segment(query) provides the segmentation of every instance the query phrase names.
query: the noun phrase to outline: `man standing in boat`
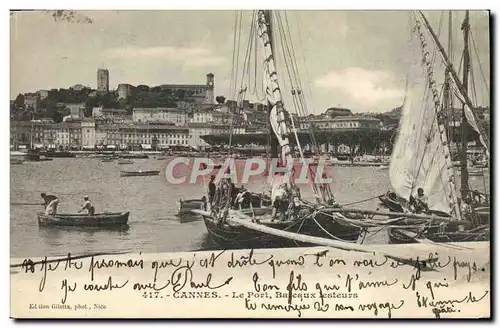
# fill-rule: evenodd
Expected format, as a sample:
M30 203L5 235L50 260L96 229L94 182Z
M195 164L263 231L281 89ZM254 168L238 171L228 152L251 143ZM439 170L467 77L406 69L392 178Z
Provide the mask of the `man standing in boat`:
M84 203L82 207L78 212L79 213L80 213L85 210L87 210L88 215L94 215L95 211L95 209L91 202L90 203L89 196L84 196Z
M52 195L48 195L45 193L41 193L41 196L45 202L41 205L45 206L45 215L52 215L57 213L57 207L59 203L59 201L58 197Z
M208 190L209 204L212 204L213 199L215 195L216 190L216 186L214 182L215 178L215 177L213 174L210 178L210 180L208 186Z

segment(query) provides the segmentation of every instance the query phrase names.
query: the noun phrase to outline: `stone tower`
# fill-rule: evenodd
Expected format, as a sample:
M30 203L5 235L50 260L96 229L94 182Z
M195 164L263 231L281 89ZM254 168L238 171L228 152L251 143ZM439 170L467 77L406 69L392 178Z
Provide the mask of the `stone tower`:
M100 92L109 92L109 71L106 69L98 69L97 72L97 90Z
M205 99L205 103L208 104L213 104L214 102L215 97L214 96L214 74L210 73L209 73L205 76L207 76L207 82L206 80L207 86Z

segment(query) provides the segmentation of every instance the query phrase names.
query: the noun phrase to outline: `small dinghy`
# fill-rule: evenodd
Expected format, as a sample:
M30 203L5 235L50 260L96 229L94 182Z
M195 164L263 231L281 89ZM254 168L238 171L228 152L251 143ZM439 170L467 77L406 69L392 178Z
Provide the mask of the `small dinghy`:
M128 224L129 212L123 212L107 213L105 212L92 215L84 214L63 214L47 215L43 213L38 213L38 222L39 226L60 226L69 227L67 226L76 227L116 227Z
M115 160L112 158L104 158L100 161L103 162L112 162Z
M140 171L120 171L120 176L124 177L133 176L150 176L159 175L160 171L155 170L153 171L144 171L138 170Z
M127 159L120 159L118 162L119 165L133 164L134 162L133 160Z

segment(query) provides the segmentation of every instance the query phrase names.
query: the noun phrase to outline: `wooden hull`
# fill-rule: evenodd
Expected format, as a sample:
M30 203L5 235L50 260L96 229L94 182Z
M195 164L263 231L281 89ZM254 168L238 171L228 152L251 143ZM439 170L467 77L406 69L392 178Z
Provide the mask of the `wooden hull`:
M148 159L149 157L148 155L144 154L140 154L136 155L130 154L129 155L125 154L124 155L120 155L120 158L127 159Z
M76 156L76 154L75 153L65 152L46 152L45 155L46 157L51 158L75 158Z
M22 164L24 161L24 159L12 158L10 159L10 163L11 165Z
M114 227L127 225L129 216L129 212L123 212L121 213L103 213L90 216L86 214L60 214L52 215L38 214L38 222L39 226L50 226L54 227L58 226L63 227Z
M401 204L397 201L388 197L387 195L382 195L384 196L380 196L379 199L384 206L387 207L390 211L397 212L404 212L404 210Z
M460 231L450 231L438 232L436 231L423 234L417 238L413 236L415 232L410 230L397 228L388 228L389 244L406 244L417 243L419 238L424 238L436 243L451 242L461 242L484 241L489 241L490 237L489 230L487 233L481 232L475 232L471 229L472 230Z
M160 171L141 171L133 172L125 171L121 171L120 174L120 176L124 177L137 176L152 176L159 175Z
M315 246L312 244L299 242L285 238L271 235L250 229L242 226L225 223L220 225L207 212L203 216L204 222L211 239L220 246L226 248L274 248ZM328 238L333 238L326 233L312 220L284 221L264 222L260 223L273 228L317 237ZM361 234L361 229L356 227L345 225L332 219L330 216L319 216L315 219L324 229L337 238L349 242L356 242Z

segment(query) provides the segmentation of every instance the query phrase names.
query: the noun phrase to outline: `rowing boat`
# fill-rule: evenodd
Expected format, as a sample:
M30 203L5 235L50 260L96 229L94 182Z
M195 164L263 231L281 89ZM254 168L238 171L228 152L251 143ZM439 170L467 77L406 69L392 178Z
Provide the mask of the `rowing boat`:
M63 214L47 215L43 213L39 213L37 217L39 226L56 226L89 227L114 227L128 224L129 212L112 212L108 213L99 213L94 215L82 214Z
M140 171L120 171L120 176L124 177L131 176L150 176L159 175L160 171L156 170L150 171L144 171L138 170Z

